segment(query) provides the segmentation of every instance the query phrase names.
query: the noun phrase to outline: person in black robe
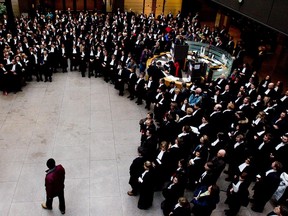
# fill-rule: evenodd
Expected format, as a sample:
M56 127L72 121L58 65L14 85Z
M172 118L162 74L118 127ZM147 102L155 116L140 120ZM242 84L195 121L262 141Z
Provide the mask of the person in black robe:
M136 103L138 104L136 105L141 105L143 101L142 101L144 97L145 93L145 86L144 73L140 73L140 74L136 83L135 84L135 94L137 98Z
M256 182L254 188L254 193L253 198L254 198L253 202L253 206L251 208L252 211L258 212L262 212L266 204L270 199L276 190L280 182L280 176L282 168L283 167L281 163L277 161L274 161L271 166L271 169L261 174L256 176Z
M2 63L0 63L0 90L4 91L3 92L3 95L8 95L8 91L9 87L8 84L9 80L8 71L7 71Z
M197 188L198 189L194 191L194 196L191 202L192 204L193 202L192 212L194 216L210 216L212 212L216 207L216 206L220 199L219 195L220 191L218 186L216 185L212 185L208 186L204 186Z
M61 53L60 56L60 63L62 70L63 73L67 72L68 62L68 58L67 54L68 56L67 48L66 48L64 43L61 44L60 53Z
M237 214L240 209L241 206L247 206L249 202L248 195L249 197L249 190L248 192L249 183L245 180L247 175L244 171L239 177L234 180L233 181L228 187L227 192L227 198L225 202L229 207L229 209L225 210L225 215L228 216L233 216Z
M179 178L181 178L180 176L176 175L175 177L174 175L172 179L168 184L162 191L162 195L163 195L165 199L161 204L161 209L163 210L163 214L166 216L168 216L171 211L172 211L174 207L177 203L179 198L184 195L184 188L182 187L180 182L181 182Z
M178 199L178 203L175 206L173 210L171 211L169 215L172 216L190 216L191 214L190 205L188 201L185 197L181 197Z
M85 77L86 69L87 65L86 64L86 56L83 48L80 53L79 64L79 69L81 73L82 77Z
M153 202L154 194L154 181L152 168L152 164L150 161L146 161L144 164L144 169L145 171L138 177L139 189L139 195L140 193L138 204L138 208L144 210L145 210L151 207Z
M267 214L267 216L288 216L288 207L284 205L279 205L275 207L274 210Z
M137 150L138 152L138 157L134 159L131 165L130 166L130 175L129 184L131 185L132 189L132 190L127 192L128 195L130 196L134 196L138 194L139 190L138 177L144 172L144 168L143 165L145 161L145 159L143 156L144 148L140 146L139 146Z

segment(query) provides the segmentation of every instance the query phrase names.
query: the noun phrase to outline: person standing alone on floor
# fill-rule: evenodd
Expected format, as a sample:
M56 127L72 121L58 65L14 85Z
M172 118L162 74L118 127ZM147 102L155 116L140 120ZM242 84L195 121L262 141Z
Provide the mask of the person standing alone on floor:
M62 214L65 214L65 207L64 190L65 170L61 164L60 164L56 166L56 162L53 158L49 158L46 164L49 169L45 171L47 173L45 178L46 196L46 203L41 204L42 208L49 210L53 210L52 209L53 198L58 196L59 200L59 208Z

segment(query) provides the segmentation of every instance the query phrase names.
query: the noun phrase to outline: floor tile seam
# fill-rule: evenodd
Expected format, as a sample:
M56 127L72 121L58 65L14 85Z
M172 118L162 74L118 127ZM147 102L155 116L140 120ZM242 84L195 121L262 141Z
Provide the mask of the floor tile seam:
M26 201L16 201L18 200L12 201L11 206L12 204L27 203L34 203L38 205L42 202L43 202L43 199L38 199L40 200Z
M94 162L97 161L116 161L117 163L117 158L113 159L91 159L89 160Z
M91 95L92 89L91 91L92 87L92 82L90 78L89 82L90 86L89 98L90 106L90 110L89 127L89 147L88 164L89 169L88 173L89 179L88 178L89 183L88 188L89 186L89 193L90 195L91 187L91 149L92 141L92 137L91 133L92 133L91 129L92 115L92 101L91 103L92 97L92 93ZM90 196L89 199L88 208L90 209L91 207ZM89 210L89 214L90 216L90 212ZM89 74L89 71L88 72Z
M109 198L121 198L121 194L120 192L118 196L108 195L94 196L89 195L89 198L98 198L102 199Z
M64 85L62 90L63 92L61 102L59 102L59 106L61 107L58 112L59 112L58 115L56 126L55 128L55 133L53 135L53 140L52 144L53 142L52 151L52 156L54 153L56 144L55 142L57 133L56 132L57 131L58 131L60 121L62 113L63 113L63 105L66 92L68 83L68 81L69 71L66 75L66 73L60 75L63 76L65 75L65 85Z

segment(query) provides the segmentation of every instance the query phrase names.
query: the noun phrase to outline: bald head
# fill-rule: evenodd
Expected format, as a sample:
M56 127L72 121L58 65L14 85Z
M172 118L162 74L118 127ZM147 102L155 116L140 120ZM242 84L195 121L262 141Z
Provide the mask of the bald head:
M196 88L195 93L196 94L201 94L202 93L202 89L200 88Z
M221 157L224 158L226 154L226 151L224 149L220 149L217 154L217 157Z

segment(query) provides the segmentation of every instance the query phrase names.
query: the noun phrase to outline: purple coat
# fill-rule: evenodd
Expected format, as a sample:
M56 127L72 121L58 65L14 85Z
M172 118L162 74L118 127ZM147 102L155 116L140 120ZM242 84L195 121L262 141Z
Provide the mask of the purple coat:
M54 197L58 195L62 190L63 192L64 187L65 173L65 169L61 166L63 165L57 165L56 167L51 170L48 170L46 175L45 182L46 192L48 197Z

